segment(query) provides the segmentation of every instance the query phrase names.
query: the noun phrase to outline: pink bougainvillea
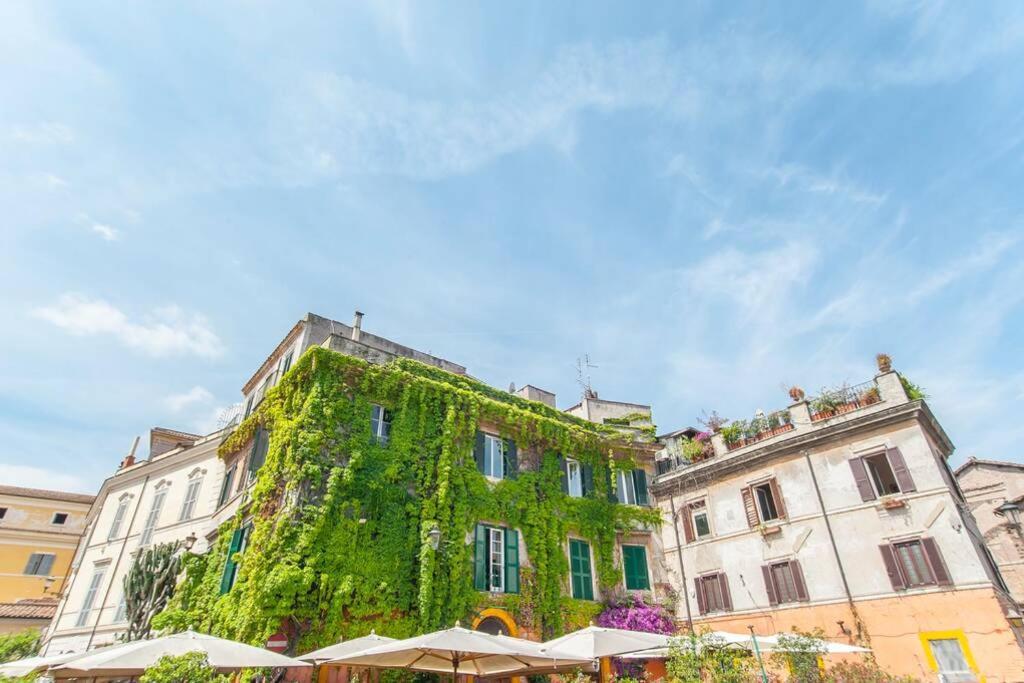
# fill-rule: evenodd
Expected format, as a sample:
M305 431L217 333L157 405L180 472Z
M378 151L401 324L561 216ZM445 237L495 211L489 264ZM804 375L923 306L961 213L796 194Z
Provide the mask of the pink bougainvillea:
M597 617L597 625L604 627L664 634L672 634L676 630L672 618L664 608L658 605L650 605L644 602L640 595L635 595L616 604L610 606Z

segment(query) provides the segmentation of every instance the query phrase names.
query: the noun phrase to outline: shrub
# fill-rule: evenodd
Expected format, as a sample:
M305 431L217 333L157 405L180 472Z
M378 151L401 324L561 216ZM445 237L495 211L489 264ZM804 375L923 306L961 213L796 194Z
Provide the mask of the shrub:
M757 669L756 664L748 651L726 647L726 642L708 632L697 635L691 634L672 639L666 664L669 679L674 683L703 683L708 680L717 683L746 683L752 680Z
M35 655L39 647L41 635L40 631L36 629L29 629L0 635L0 663L4 663L14 661Z
M155 666L148 668L138 681L141 683L228 683L230 677L218 673L209 663L205 652L190 652L181 655L161 657Z

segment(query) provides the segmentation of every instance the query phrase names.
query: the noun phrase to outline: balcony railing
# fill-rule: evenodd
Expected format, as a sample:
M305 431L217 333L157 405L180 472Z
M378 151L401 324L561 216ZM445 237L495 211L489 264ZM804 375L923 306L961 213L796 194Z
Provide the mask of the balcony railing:
M749 421L733 423L721 431L725 437L726 448L730 451L765 440L784 433L795 430L788 410L780 410L767 414L759 414Z
M882 400L878 386L873 379L853 386L845 386L832 390L826 391L808 401L812 423L843 414L877 403Z

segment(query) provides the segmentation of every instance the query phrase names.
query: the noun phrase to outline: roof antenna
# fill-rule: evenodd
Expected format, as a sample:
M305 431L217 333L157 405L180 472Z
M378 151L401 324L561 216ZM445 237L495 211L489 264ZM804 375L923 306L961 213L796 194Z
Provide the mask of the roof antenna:
M595 369L599 366L592 364L588 353L585 353L583 357L577 357L576 362L577 378L576 380L583 390L583 398L596 398L597 394L593 391L589 371L591 369Z

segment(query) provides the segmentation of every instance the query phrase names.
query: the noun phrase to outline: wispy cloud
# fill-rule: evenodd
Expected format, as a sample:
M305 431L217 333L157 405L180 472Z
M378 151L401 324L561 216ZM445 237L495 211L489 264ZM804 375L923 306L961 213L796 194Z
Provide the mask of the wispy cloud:
M74 138L71 128L64 124L53 122L41 122L35 124L19 125L13 126L10 131L10 137L17 142L46 145L56 145L70 143Z
M954 282L971 274L990 269L1004 257L1007 251L1024 238L1020 233L997 233L984 236L977 247L969 253L954 259L925 278L907 294L907 301L913 304L945 288Z
M872 204L876 205L884 202L886 198L885 194L872 191L838 174L824 175L798 164L788 164L766 169L764 175L775 180L780 188L788 188L810 193L844 198L856 203Z
M224 345L203 316L186 312L176 306L159 307L138 322L132 320L122 311L102 299L94 299L78 293L66 293L55 304L34 309L33 315L77 336L109 336L125 346L153 356L192 355L208 358L220 357Z
M111 226L99 223L93 223L90 229L106 241L115 241L119 239L120 235L119 231L112 227Z
M77 492L91 492L95 490L93 482L84 479L67 472L25 465L0 463L0 480L6 484L30 488Z
M165 398L164 403L173 413L179 413L186 409L197 405L210 404L214 399L213 394L204 387L198 385L185 392L171 395Z

